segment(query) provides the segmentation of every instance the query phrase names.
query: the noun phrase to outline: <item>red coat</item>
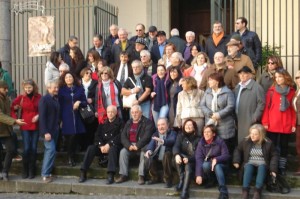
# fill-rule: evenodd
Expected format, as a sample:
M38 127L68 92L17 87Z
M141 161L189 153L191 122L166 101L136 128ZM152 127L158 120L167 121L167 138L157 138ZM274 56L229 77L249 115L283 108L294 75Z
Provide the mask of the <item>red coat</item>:
M38 106L41 96L40 94L36 94L31 99L25 95L19 95L13 102L11 106L11 115L13 118L17 118L16 111L15 113L14 106L17 105L21 105L22 109L21 113L21 117L27 124L20 127L21 130L37 130L38 128L38 121L34 123L32 123L32 118L37 115L38 115ZM23 98L23 102L21 103L22 98Z
M292 133L292 127L296 127L296 115L292 105L292 100L295 93L295 89L291 87L290 86L290 91L287 96L287 98L290 104L289 108L285 111L284 112L280 111L280 101L281 95L277 92L276 91L274 86L273 86L267 91L266 98L266 103L263 114L262 119L262 125L267 126L269 126L268 127L267 131L277 133L281 133L288 134Z

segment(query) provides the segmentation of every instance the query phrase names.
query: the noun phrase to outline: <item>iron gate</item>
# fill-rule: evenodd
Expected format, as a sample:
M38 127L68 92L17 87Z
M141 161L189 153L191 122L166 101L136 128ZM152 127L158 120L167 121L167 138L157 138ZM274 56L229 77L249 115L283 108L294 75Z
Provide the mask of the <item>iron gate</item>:
M40 11L34 10L27 12L16 14L13 11L11 15L12 29L12 78L15 83L15 87L18 93L22 92L21 84L24 79L33 78L37 83L41 93L45 93L44 78L44 73L46 62L50 59L46 56L38 57L28 57L28 18L42 15L55 17L54 27L55 35L55 50L61 48L67 41L70 35L74 35L78 37L79 41L79 46L85 55L92 44L92 38L95 33L99 33L106 37L109 33L109 25L118 23L118 12L117 8L102 0L42 0L40 5L45 7L43 15ZM11 1L11 7L13 8L15 4L21 1Z

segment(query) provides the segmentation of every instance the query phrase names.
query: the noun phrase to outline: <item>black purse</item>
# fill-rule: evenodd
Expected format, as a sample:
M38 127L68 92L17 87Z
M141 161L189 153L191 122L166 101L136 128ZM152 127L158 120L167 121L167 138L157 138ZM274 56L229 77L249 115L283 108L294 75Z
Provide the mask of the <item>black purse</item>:
M290 186L286 180L282 175L278 174L277 173L276 177L275 177L271 175L268 177L267 182L266 188L269 192L276 193L286 194L290 192Z
M79 110L80 115L84 122L88 123L92 123L95 119L95 113L93 107L90 105L88 103L86 107L80 107Z

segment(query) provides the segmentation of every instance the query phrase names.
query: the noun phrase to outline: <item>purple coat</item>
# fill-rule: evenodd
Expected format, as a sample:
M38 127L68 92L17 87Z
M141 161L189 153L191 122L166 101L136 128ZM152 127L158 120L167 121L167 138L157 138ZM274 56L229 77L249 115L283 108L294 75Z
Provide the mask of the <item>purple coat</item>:
M203 176L203 171L202 166L208 153L210 149L211 147L212 149L207 160L210 161L212 161L212 159L216 158L217 162L217 164L219 163L226 164L230 157L227 146L223 140L217 136L216 136L211 144L208 144L206 143L204 138L202 137L197 146L196 153L195 151L196 167L196 176Z
M84 88L81 86L73 86L72 88L66 87L68 86L63 86L63 87L59 89L58 97L59 97L60 110L62 122L62 134L65 135L70 135L84 133L86 132L84 124L81 118L78 110L73 110L73 105L77 100L81 101L80 106L81 107L83 107L87 105L87 101L86 97L84 93ZM73 92L73 98L71 94L71 93Z

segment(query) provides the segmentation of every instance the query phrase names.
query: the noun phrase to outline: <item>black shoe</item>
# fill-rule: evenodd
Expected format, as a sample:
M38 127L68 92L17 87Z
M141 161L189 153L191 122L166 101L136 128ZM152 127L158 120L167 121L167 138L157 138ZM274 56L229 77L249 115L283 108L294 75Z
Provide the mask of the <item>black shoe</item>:
M81 171L80 177L78 182L81 183L85 182L87 179L86 172L85 171Z
M283 176L286 176L286 169L284 168L279 168L279 174Z
M8 175L8 173L6 172L2 172L2 177L4 181L8 181L9 180Z
M165 188L171 188L173 185L171 181L167 181L165 185Z
M114 183L114 174L113 173L109 173L107 179L106 184L110 184Z
M25 179L29 177L28 172L23 171L22 174L22 179Z
M229 198L227 193L220 193L218 199L228 199Z
M68 164L72 167L76 166L76 164L73 158L69 158L69 160Z
M29 172L28 178L31 179L35 178L35 169L30 169Z
M149 180L149 182L148 180L146 184L149 185L155 184L159 182L156 180Z

